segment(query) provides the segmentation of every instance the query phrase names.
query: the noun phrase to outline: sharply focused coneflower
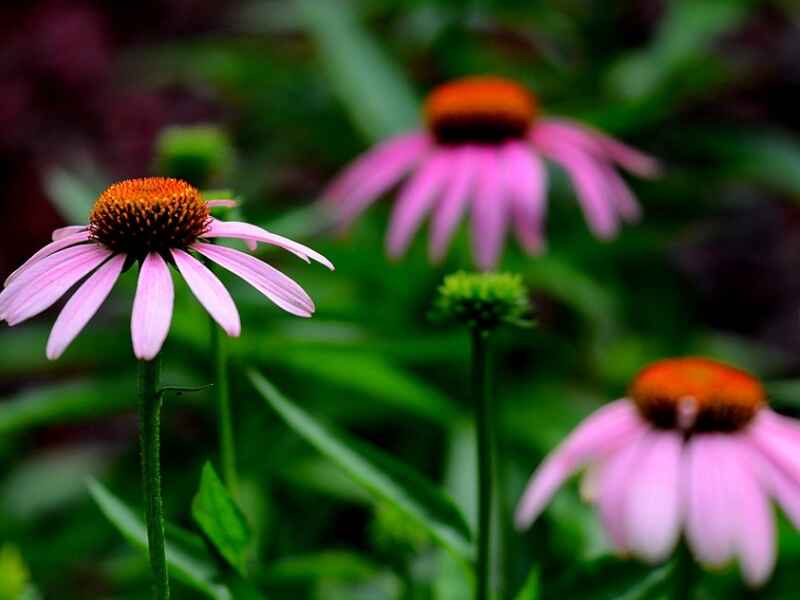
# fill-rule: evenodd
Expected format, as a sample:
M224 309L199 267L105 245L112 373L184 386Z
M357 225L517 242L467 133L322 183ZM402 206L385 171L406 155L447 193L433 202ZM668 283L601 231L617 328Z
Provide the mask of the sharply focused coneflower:
M762 584L771 574L776 558L775 524L769 500L774 498L797 528L800 522L800 423L768 409L764 389L757 379L738 369L705 358L681 358L659 361L644 369L633 381L628 396L610 404L588 417L536 470L516 510L517 527L527 528L539 515L559 487L577 470L586 467L583 491L597 506L604 527L617 550L656 563L668 557L683 533L690 549L700 564L719 568L737 557L745 580L753 586Z
M307 261L312 258L332 269L331 263L318 253L300 244L247 223L220 221L210 216L209 208L233 203L226 200L205 201L198 190L182 180L163 178L142 178L113 184L98 197L85 226L70 226L54 231L53 240L8 277L0 297L0 319L13 326L46 310L82 279L88 276L64 306L56 321L47 344L47 355L51 360L59 357L97 311L108 295L120 274L136 262L140 264L137 289L133 305L131 330L134 353L138 359L149 360L157 355L168 333L173 309L173 283L169 265L174 266L202 305L231 337L240 334L239 314L229 293L218 279L195 255L202 256L242 278L284 310L298 316L309 317L314 311L313 301L297 283L271 266L242 251L209 243L212 238L233 238L279 246Z
M408 173L413 173L398 195L388 234L387 249L391 257L403 254L424 218L431 212L430 255L435 262L443 259L452 236L468 206L471 210L473 255L478 266L487 270L498 262L507 228L512 226L522 247L531 254L543 250L547 179L543 158L562 166L571 179L591 229L600 238L614 237L621 220L637 220L640 209L631 191L614 168L615 164L643 177L652 176L659 170L653 159L589 127L573 121L541 117L535 96L521 85L499 77L467 77L442 85L431 92L424 105L425 129L391 138L362 156L332 183L324 195L336 221L345 226Z

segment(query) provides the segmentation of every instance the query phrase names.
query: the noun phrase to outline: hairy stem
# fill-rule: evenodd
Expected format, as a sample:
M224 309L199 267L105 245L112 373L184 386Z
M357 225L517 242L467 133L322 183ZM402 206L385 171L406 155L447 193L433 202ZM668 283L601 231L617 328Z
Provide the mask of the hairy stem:
M472 332L472 384L477 434L478 472L478 544L476 583L476 600L488 600L490 596L491 535L493 482L493 439L489 392L490 380L488 358L488 332L477 330Z

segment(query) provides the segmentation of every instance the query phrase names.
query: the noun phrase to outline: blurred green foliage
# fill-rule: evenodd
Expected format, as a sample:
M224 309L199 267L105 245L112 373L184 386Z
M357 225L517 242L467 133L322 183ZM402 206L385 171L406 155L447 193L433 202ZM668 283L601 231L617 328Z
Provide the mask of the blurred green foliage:
M589 235L564 175L552 168L546 255L530 259L509 244L501 267L519 275L536 302L538 328L498 332L495 358L501 511L510 512L531 470L580 419L603 403L623 394L632 375L651 359L678 354L708 354L774 379L774 405L790 413L800 411L791 355L751 335L713 327L699 306L700 289L677 268L676 252L713 218L738 204L736 189L755 196L754 204L795 203L800 195L800 143L779 120L749 119L722 111L765 66L729 49L744 29L767 14L790 21L799 17L791 3L732 0L676 0L655 11L647 0L632 2L298 0L232 2L225 25L214 33L139 44L120 61L120 76L146 89L176 82L214 95L232 114L217 125L232 144L214 184L234 190L244 219L313 245L337 264L334 274L263 246L258 252L307 288L319 310L309 322L284 315L241 281L222 275L242 315L243 335L229 345L242 490L237 509L205 476L192 522L192 506L206 461L217 461L214 409L208 392L167 399L163 419L165 500L176 598L264 598L464 600L471 584L465 574L474 523L474 437L468 423L467 333L431 325L426 315L444 274L470 267L466 232L461 232L445 265L430 267L421 238L402 262L389 262L382 252L389 202L376 206L343 237L322 232L311 205L327 180L369 144L417 124L418 99L434 84L467 73L496 73L516 78L535 89L546 112L585 119L664 159L665 174L654 182L631 182L645 209L644 220L607 244ZM133 403L136 372L127 330L136 276L127 272L90 326L57 363L45 360L44 349L53 314L0 333L0 376L6 391L0 409L0 558L0 588L31 582L45 597L139 599L148 593ZM664 597L671 564L654 569L612 555L594 515L570 485L528 533L501 531L503 554L495 558L510 582L505 598L627 599ZM207 316L183 284L177 282L174 321L164 352L166 384L207 384L210 371ZM50 169L45 186L56 209L68 222L84 222L92 200L112 177L93 161L83 160ZM794 598L800 558L800 536L781 520L781 557L774 577L759 598ZM699 598L747 598L735 569L699 576ZM251 539L226 540L205 509L212 500L240 524L246 518Z

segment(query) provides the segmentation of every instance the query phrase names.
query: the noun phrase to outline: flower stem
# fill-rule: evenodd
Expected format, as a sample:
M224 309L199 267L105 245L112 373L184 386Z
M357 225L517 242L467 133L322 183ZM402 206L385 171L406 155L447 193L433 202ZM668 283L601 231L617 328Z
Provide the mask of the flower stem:
M214 363L215 391L218 410L220 457L222 476L228 490L235 499L238 495L238 479L236 467L236 459L232 411L230 398L227 355L224 338L219 327L214 320L210 318L212 355Z
M472 333L472 383L477 433L478 473L478 544L476 584L476 600L486 600L490 599L490 566L491 524L493 485L493 439L489 395L488 332L480 329L475 329Z
M675 600L690 600L693 596L693 589L697 575L695 563L686 543L681 543L676 554L673 575L672 598Z
M159 388L160 360L158 356L151 361L139 361L139 391L140 435L143 487L145 502L149 555L154 579L154 599L159 600L167 600L169 596L169 585L166 560L164 527L163 504L161 493L160 450L160 413L162 398Z

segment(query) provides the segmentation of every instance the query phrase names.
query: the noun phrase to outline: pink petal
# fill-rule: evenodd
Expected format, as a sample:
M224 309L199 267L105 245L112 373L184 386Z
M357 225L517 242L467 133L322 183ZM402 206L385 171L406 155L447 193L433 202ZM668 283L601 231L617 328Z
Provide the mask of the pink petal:
M312 259L333 270L334 266L328 259L310 248L279 235L271 233L258 226L243 222L221 221L212 219L208 229L201 237L208 238L220 237L227 238L242 239L257 242L261 242L280 247L308 262Z
M389 148L386 154L381 153L367 162L357 164L352 173L345 173L346 180L335 182L325 197L336 204L333 216L340 225L347 226L370 204L394 185L416 164L425 158L431 143L427 135L422 133L415 133L398 140L397 146Z
M58 359L61 355L94 315L105 300L119 277L126 258L124 255L116 255L96 270L78 289L72 296L61 311L51 331L47 344L47 357L51 360Z
M150 252L142 262L139 274L137 288L132 311L131 330L134 353L138 359L148 361L154 359L160 351L168 333L172 317L174 297L173 283L168 265L158 253Z
M238 206L238 202L234 200L230 199L214 199L206 202L207 208L226 207L232 208Z
M66 237L88 230L88 225L71 225L56 229L52 232L51 237L52 241L57 241Z
M224 286L214 274L200 262L184 251L172 248L171 253L179 271L197 299L215 320L229 336L238 337L241 329L239 315L233 300Z
M633 193L623 179L608 165L602 165L602 171L604 172L609 190L609 197L612 201L619 215L627 222L637 222L641 216L641 208Z
M782 417L768 409L761 409L755 420L746 431L749 442L751 443L792 481L800 482L800 438L794 430L783 422Z
M721 466L728 480L727 487L731 492L727 500L735 504L738 513L733 527L734 545L740 560L740 565L746 582L752 586L759 586L767 580L774 567L776 558L775 527L773 516L765 491L752 468L753 464L747 460L746 450L747 446L738 435L729 435L721 439L722 452L725 458Z
M392 257L398 257L407 249L412 237L419 227L423 219L432 207L452 168L453 157L450 151L442 150L432 154L403 188L397 199L390 221L387 239L387 252Z
M55 253L75 245L88 241L90 236L89 230L85 230L66 235L61 236L56 239L54 234L54 241L46 245L29 258L26 262L9 275L4 285L9 286L12 282L29 268L43 259Z
M631 438L637 431L641 431L645 426L632 403L625 398L609 404L598 410L584 420L544 461L532 475L519 502L515 517L516 526L521 529L526 528L536 519L557 490L572 473L589 462L602 459L610 452L629 442Z
M729 488L730 479L719 467L726 458L720 444L720 438L727 434L704 433L694 435L688 440L686 452L687 467L685 491L686 529L687 540L695 556L701 563L717 568L728 562L734 550L735 525L740 517L730 498L737 493Z
M545 200L547 181L547 173L543 162L528 145L518 142L511 142L504 147L501 158L506 172L506 182L514 216L513 223L521 246L529 253L537 253L543 251L543 226L546 208Z
M532 136L543 136L561 140L566 143L582 147L599 158L606 159L614 162L631 172L639 176L648 178L657 176L661 170L659 163L656 159L629 146L591 127L572 121L564 119L542 119L534 130Z
M196 243L191 247L195 250L243 279L281 308L292 314L309 318L315 309L313 301L303 289L293 280L264 262L242 252L229 248L202 243Z
M97 245L92 244L65 250L51 257L47 257L31 267L0 295L0 318L6 319L11 327L47 309L69 290L74 284L90 272L111 255L110 251Z
M640 425L637 432L617 451L610 455L601 465L600 479L598 495L598 510L605 530L614 546L621 552L628 552L628 516L626 512L626 504L628 488L628 483L639 471L640 454L644 447L643 443L650 427Z
M628 482L624 512L627 546L631 552L652 563L663 561L670 555L677 542L680 533L682 501L681 478L683 441L681 435L673 431L663 431L653 430L644 435L642 442L641 456Z
M474 258L480 270L490 270L497 264L500 255L509 219L510 210L504 175L499 160L498 151L486 150L481 155L475 198L472 208L472 241Z
M469 194L477 175L478 153L474 148L467 146L454 151L455 155L453 159L451 175L444 191L442 199L434 210L431 222L431 232L429 252L432 261L439 262L443 259L453 234L464 212Z
M608 179L604 175L602 170L593 158L581 150L563 143L550 142L539 147L542 153L564 168L572 181L590 228L597 236L603 239L611 238L616 234L618 227L613 201L609 197Z

